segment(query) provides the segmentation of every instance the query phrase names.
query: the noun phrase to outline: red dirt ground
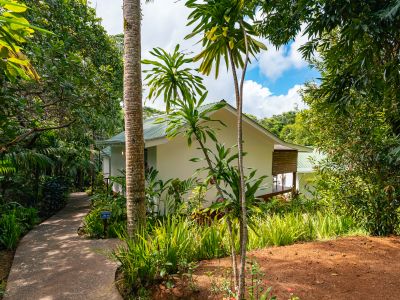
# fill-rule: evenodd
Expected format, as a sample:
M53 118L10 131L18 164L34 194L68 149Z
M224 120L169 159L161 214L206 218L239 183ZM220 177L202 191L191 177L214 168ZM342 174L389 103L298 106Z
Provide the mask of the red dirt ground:
M1 289L5 287L5 283L7 279L12 263L14 255L14 251L2 250L0 250L0 300L3 298Z
M379 238L375 237L348 237L329 241L305 243L282 247L275 247L249 252L249 258L256 260L259 264L264 275L263 280L266 287L273 286L273 294L284 300L288 299L291 293L303 299L344 299L348 300L355 299L400 299L400 237ZM229 258L201 262L195 273L194 278L198 291L194 292L178 280L174 289L167 290L164 286L159 286L153 294L153 299L222 299L223 295L216 295L211 293L211 280L223 282L225 274L229 271L230 262ZM211 271L212 276L206 274Z

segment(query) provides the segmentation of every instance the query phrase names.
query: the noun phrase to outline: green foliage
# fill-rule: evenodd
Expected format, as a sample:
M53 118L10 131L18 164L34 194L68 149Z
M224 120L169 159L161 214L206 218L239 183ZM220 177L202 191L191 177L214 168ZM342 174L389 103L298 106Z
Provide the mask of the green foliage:
M11 82L6 76L0 74L0 107L0 190L5 199L42 207L46 210L47 204L40 205L42 194L42 186L47 176L65 176L71 185L76 189L82 190L90 182L92 171L99 167L97 152L93 148L94 141L114 134L122 129L122 113L120 105L122 94L122 60L114 40L109 37L99 22L94 9L89 7L85 1L74 0L60 1L41 1L27 0L23 2L30 8L23 14L26 18L23 24L34 24L52 33L50 39L48 34L34 34L24 46L24 52L29 54L30 61L41 78L37 81L28 81L17 79ZM13 23L14 30L23 30L22 26ZM1 29L6 25L0 20ZM12 13L20 19L20 13Z
M157 178L159 172L155 169L151 167L150 169L146 170L145 176L146 182L146 191L145 189L146 195L147 204L146 206L151 215L155 216L159 216L161 212L161 204L163 201L162 197L165 191L170 188L169 184L171 183L171 180L167 180L165 183L163 180Z
M201 260L222 257L230 255L230 243L225 222L214 221L206 226L200 225L186 217L170 216L165 219L148 226L147 231L139 235L135 239L123 238L126 243L117 249L114 255L121 264L126 286L131 288L132 294L141 287L150 285L168 279L170 275L178 272L180 265ZM298 213L292 212L281 215L277 214L270 215L264 212L251 218L252 223L257 224L256 228L249 231L249 250L262 248L268 246L288 245L300 241L308 241L318 239L326 239L353 233L363 233L351 218L338 216L331 213L322 212L312 213ZM238 236L235 241L238 247Z
M165 199L164 215L177 213L178 214L183 214L188 213L187 208L185 204L185 197L197 184L197 179L193 178L190 178L183 180L176 178L169 182L166 200Z
M203 49L200 54L194 56L194 61L201 61L199 71L208 76L214 67L216 78L219 72L221 58L224 59L226 67L229 68L228 53L231 57L236 67L242 67L244 64L243 56L245 52L245 35L246 33L249 49L249 54L254 56L263 49L266 50L266 46L256 39L257 34L254 30L253 26L247 21L254 16L255 7L253 1L225 0L208 0L204 1L192 0L188 0L185 5L192 11L188 18L188 26L193 25L195 26L191 34L186 37L186 39L199 36Z
M10 213L12 214L5 214L1 216L0 221L0 241L1 245L8 249L15 249L20 237L22 233L22 229L20 225L17 221L15 214Z
M394 233L399 222L399 169L399 160L395 150L400 143L389 121L391 112L369 100L370 96L359 94L354 90L353 96L359 102L347 105L346 111L338 110L330 104L327 98L317 97L323 87L310 86L304 98L310 107L308 116L317 146L327 155L327 160L322 164L316 191L319 198L334 207L339 213L350 214L372 234L377 235L385 235Z
M309 198L299 195L290 199L290 201L283 200L280 198L275 197L268 201L263 207L267 211L271 214L283 214L292 212L301 214L302 213L315 213L326 208L325 204L323 202L313 198Z
M271 117L264 118L258 121L259 122L268 130L278 137L281 137L281 133L283 129L286 125L294 124L295 123L295 119L298 112L296 109L295 111L291 111L282 113L283 114L274 115Z
M301 145L314 145L313 134L309 131L308 119L307 115L309 110L300 110L302 111L297 110L286 112L261 119L254 118L255 120L268 130L278 137L285 141Z
M304 31L309 40L301 49L303 56L316 66L321 74L321 81L318 85L310 84L303 97L310 109L307 115L307 127L313 135L314 144L328 156L328 161L321 171L321 178L317 191L320 198L342 212L350 214L370 232L376 235L393 234L399 223L399 172L400 100L399 54L400 13L398 1L331 1L313 0L308 2L300 1L259 1L263 18L259 24L259 30L277 46L287 43L302 30L302 24L307 24ZM313 55L318 54L319 59L314 59Z
M32 208L26 208L17 203L8 203L0 206L0 248L15 249L20 238L22 234L23 234L30 230L34 225L38 223L38 214L36 209Z
M124 239L126 242L126 246L122 246L116 251L114 255L120 263L125 276L126 284L135 290L142 286L146 286L155 282L168 278L169 275L177 272L180 264L184 263L186 264L197 260L227 255L229 251L224 245L224 234L218 231L221 229L215 224L207 228L199 226L195 222L188 219L174 216L159 222L149 228L147 232L140 235L133 239Z
M209 137L212 141L216 141L215 131L215 127L211 127L209 123L218 123L223 126L225 125L221 121L212 119L210 115L222 108L227 104L223 101L207 105L203 105L208 93L204 93L199 99L193 98L186 98L184 101L180 100L172 101L174 106L175 110L171 111L166 119L160 119L159 122L167 122L167 127L166 132L168 137L173 138L179 135L183 135L186 139L189 147L194 139L200 143L205 143Z
M166 111L169 112L171 105L171 101L180 99L182 100L197 94L203 94L205 90L201 77L193 74L193 70L185 65L191 63L192 59L186 57L183 53L179 51L179 45L177 45L172 54L167 53L166 51L160 48L154 48L150 53L158 60L143 60L142 63L146 65L151 65L152 69L143 71L147 74L144 80L150 88L148 97L150 100L158 98L162 93L166 106Z
M85 216L83 222L83 232L89 236L89 237L96 238L104 237L104 224L102 219L100 218L101 212L106 211L111 212L111 216L107 223L107 231L105 234L106 237L116 237L122 232L126 231L126 198L121 195L111 196L107 193L95 194L91 199L92 203L92 208L88 215Z
M297 112L295 118L294 123L286 124L282 129L279 136L282 139L286 141L301 145L310 146L315 145L315 140L313 132L310 131L310 122L308 114L310 113L308 109Z
M18 78L29 79L39 79L39 76L25 55L23 54L21 45L31 38L34 32L34 28L39 29L36 27L31 25L24 16L27 9L26 5L18 1L0 1L0 39L1 43L0 48L0 67L10 81L14 81Z
M354 90L359 94L368 95L369 100L391 111L392 123L399 131L399 82L400 78L398 74L399 58L397 51L399 44L400 12L397 0L381 1L370 1L348 0L332 1L316 0L308 1L275 0L271 1L258 1L261 7L262 19L259 23L259 31L277 46L288 43L292 39L302 30L302 24L306 24L305 33L310 39L301 49L305 58L310 58L317 52L323 52L323 62L328 65L329 73L322 76L321 89L321 96L338 109L343 110L349 104L355 104L359 100L353 97Z
M289 245L299 241L308 241L333 238L343 235L350 234L365 234L361 227L349 217L336 215L332 213L320 212L308 214L302 214L291 212L282 215L278 214L270 215L262 215L254 217L253 222L257 224L257 228L249 230L249 250L261 248L268 246L280 246Z
M42 216L46 217L51 216L54 212L58 211L63 208L66 204L67 199L68 195L68 188L69 190L68 184L65 180L65 178L59 177L48 177L45 181L43 185L43 198L40 204L40 212Z

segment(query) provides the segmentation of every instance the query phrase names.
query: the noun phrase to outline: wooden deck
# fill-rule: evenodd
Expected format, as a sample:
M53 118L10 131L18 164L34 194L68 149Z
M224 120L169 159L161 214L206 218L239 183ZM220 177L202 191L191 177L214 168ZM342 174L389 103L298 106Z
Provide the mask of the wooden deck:
M285 186L276 186L276 184L273 188L272 192L266 194L261 196L264 200L267 200L275 196L289 193L293 192L293 187Z

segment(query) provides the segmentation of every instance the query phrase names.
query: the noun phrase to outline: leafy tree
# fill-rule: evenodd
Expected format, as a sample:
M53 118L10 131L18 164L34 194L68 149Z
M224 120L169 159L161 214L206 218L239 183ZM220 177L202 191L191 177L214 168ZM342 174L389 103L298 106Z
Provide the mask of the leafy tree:
M255 7L252 2L246 2L242 0L208 0L204 1L188 0L185 5L193 11L189 16L189 25L195 24L194 31L185 38L191 38L199 35L203 49L198 55L194 57L194 61L201 61L199 70L204 74L209 75L214 67L216 77L218 77L221 58L224 60L227 68L231 68L234 81L235 96L238 115L237 121L238 165L240 184L239 194L241 201L241 209L240 232L241 263L239 273L239 281L234 283L237 290L239 299L243 299L245 294L245 269L247 237L247 220L243 158L242 115L243 93L243 86L248 63L251 55L254 55L266 47L254 38L258 35L253 26L247 21L253 17L255 12ZM237 73L238 68L242 68L242 74L240 82Z
M164 114L164 112L160 110L151 107L145 106L143 108L143 113L144 119L145 119L158 115Z
M334 209L338 210L343 214L350 214L363 225L371 234L378 235L392 234L396 232L399 221L398 207L400 203L399 184L398 180L400 163L394 150L398 144L398 140L386 120L386 110L364 99L365 95L353 95L359 98L359 104L349 106L345 114L333 108L327 108L325 99L314 97L313 92L319 87L311 87L306 95L305 100L310 106L309 116L311 129L314 133L316 146L323 152L327 154L328 158L320 169L320 179L317 188L317 196L332 205Z
M329 164L323 169L320 193L337 203L335 198L340 199L339 203L346 211L356 215L373 234L392 234L398 222L397 210L399 183L394 179L399 177L400 131L400 78L399 74L400 58L398 54L400 47L400 6L398 0L388 1L333 1L314 0L310 1L259 1L263 17L258 26L260 31L276 45L285 44L303 29L309 40L301 49L304 57L314 64L321 73L321 83L317 86L311 84L305 95L305 101L311 106L307 122L316 138L314 143L327 154ZM313 56L318 53L317 59Z
M314 145L314 132L310 130L309 110L304 110L297 112L293 123L286 124L281 130L278 136L285 141L295 143L301 145L310 146Z
M322 81L319 97L327 98L327 102L339 110L345 110L347 105L353 105L357 98L352 95L354 91L369 96L369 101L373 101L388 110L387 119L396 134L400 134L400 113L399 109L400 79L399 71L400 59L398 52L400 45L400 6L398 0L378 1L368 1L348 0L332 1L316 0L308 1L275 0L271 1L259 1L262 13L262 19L259 23L258 29L277 46L285 44L295 37L305 24L304 34L308 36L309 40L301 49L305 58L312 59L315 52L322 52L327 72Z
M62 175L68 177L69 181L81 189L87 181L87 176L96 161L93 154L90 162L90 147L94 148L94 140L104 138L116 133L122 129L122 116L120 104L122 93L122 59L117 54L118 50L99 22L94 10L78 0L58 1L42 1L26 0L26 5L31 8L26 11L26 20L53 34L35 34L24 47L25 52L29 54L30 61L41 78L36 81L28 81L18 78L12 82L4 75L0 75L1 86L0 93L0 158L1 166L10 165L13 170L4 175L0 180L2 193L8 193L7 190L20 185L23 177L23 193L10 193L10 200L18 200L18 198L37 199L33 194L40 194L39 186L47 175Z
M290 112L285 112L281 114L276 115L272 115L274 116L268 118L264 118L259 121L263 126L275 135L279 137L281 136L282 129L287 125L295 123L295 119L296 117L297 111L288 111Z
M34 32L34 28L38 29L38 28L30 24L23 15L27 9L26 5L17 1L0 1L0 39L1 43L0 48L0 67L4 72L8 79L15 81L17 77L25 79L38 79L39 77L37 73L25 55L23 54L21 45L27 41L31 37Z

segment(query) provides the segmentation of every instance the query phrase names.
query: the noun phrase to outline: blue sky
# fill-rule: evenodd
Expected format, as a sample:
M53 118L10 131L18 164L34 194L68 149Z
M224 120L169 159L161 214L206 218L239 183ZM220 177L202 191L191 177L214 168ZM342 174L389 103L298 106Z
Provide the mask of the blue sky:
M298 69L291 68L284 72L281 77L275 80L269 78L261 73L260 69L258 66L247 72L246 79L255 81L263 85L268 87L273 94L286 94L289 89L295 85L301 85L308 81L316 80L319 76L319 72L311 67L305 67Z
M267 40L263 40L269 50L258 55L256 60L253 60L247 74L244 86L244 111L260 117L266 117L294 109L295 107L304 108L305 106L298 94L305 82L318 78L318 72L310 67L302 58L298 48L308 40L300 33L293 42L279 49L270 45ZM184 1L168 0L162 0L143 5L142 38L142 58L149 58L148 51L155 47L161 47L167 50L171 50L179 43L182 49L190 52L197 53L202 49L196 44L196 40L184 40L185 36L192 30L186 26L187 16L190 12L184 5ZM110 34L122 33L122 0L91 0L91 5L96 8L97 15L102 19L102 24ZM234 104L233 80L230 73L222 71L217 81L213 76L203 78L208 89L210 102L224 99ZM145 103L151 106L163 109L163 104L160 100L153 103ZM146 86L144 93L146 97Z

